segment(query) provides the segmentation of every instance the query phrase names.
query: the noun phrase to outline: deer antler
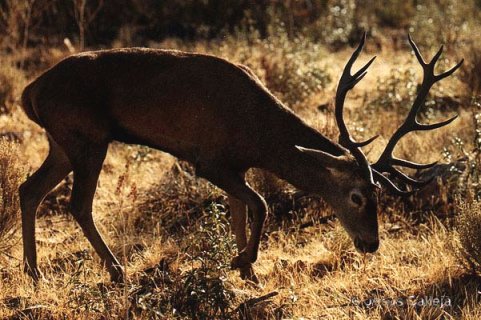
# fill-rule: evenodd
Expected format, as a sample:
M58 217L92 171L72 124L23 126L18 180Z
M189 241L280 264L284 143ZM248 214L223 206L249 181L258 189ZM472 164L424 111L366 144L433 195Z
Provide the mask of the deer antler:
M343 118L343 112L344 104L347 92L353 88L367 73L367 70L377 56L375 56L353 75L351 75L351 70L352 66L357 59L364 46L366 37L366 33L364 33L358 46L347 63L340 78L336 93L335 104L335 117L340 132L339 137L339 143L350 151L351 153L356 159L358 163L363 169L363 173L368 180L374 185L376 185L374 181L371 168L368 161L360 148L367 145L377 138L379 136L375 136L363 142L358 142L354 141L349 132Z
M364 46L366 37L366 33L364 33L358 46L347 63L344 69L337 88L335 103L335 117L340 131L339 140L340 144L349 149L362 147L367 145L377 138L377 135L363 142L357 142L352 139L343 118L343 112L344 104L347 92L353 88L367 73L367 70L374 60L377 57L375 56L352 76L351 71L352 66L357 59Z
M367 73L367 70L376 57L375 56L359 70L355 74L351 75L351 69L363 48L366 37L366 33L364 33L358 46L347 63L344 69L337 88L335 103L335 113L336 121L340 131L339 138L339 143L350 151L364 170L370 182L374 183L374 179L384 185L392 192L398 195L410 195L414 191L404 191L399 188L387 177L381 173L388 173L392 176L409 185L419 188L429 183L431 179L424 181L415 180L393 166L405 167L415 169L425 169L434 166L437 162L426 164L420 164L402 159L396 158L392 153L396 145L403 136L412 131L423 131L432 130L447 125L456 119L457 115L447 120L433 124L422 124L417 121L416 117L426 98L432 86L437 82L453 74L462 64L464 59L447 71L438 75L433 74L436 63L441 55L443 50L443 45L438 51L429 63L425 62L419 50L409 34L408 39L410 44L413 49L417 59L423 68L423 80L417 96L407 117L404 122L396 131L390 139L385 149L376 163L371 166L360 148L369 144L379 136L377 135L363 142L357 142L351 137L343 118L343 111L345 99L348 91L352 89Z
M453 74L463 63L463 59L453 67L447 71L438 75L434 75L434 68L443 50L442 45L429 63L425 62L420 52L410 35L407 36L410 44L413 49L417 59L423 68L423 80L417 96L407 117L402 125L398 128L390 139L385 149L376 163L371 166L373 173L377 180L383 184L396 194L405 195L412 194L412 191L404 191L400 189L390 180L381 173L388 173L394 177L407 184L419 188L429 183L431 179L424 181L416 180L408 176L393 166L398 166L416 169L425 169L434 166L436 162L428 164L419 164L407 160L395 158L392 153L396 145L403 136L412 131L423 131L432 130L447 125L456 119L457 115L447 120L433 124L422 124L417 121L416 117L426 98L432 86L437 82Z

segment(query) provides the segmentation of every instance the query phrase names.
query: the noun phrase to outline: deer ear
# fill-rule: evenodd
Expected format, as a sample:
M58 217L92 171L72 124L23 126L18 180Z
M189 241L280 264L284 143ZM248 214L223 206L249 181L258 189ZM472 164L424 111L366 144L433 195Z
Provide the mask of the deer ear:
M303 153L308 155L321 163L323 167L330 170L334 169L338 169L342 166L345 165L346 161L345 157L341 156L335 156L326 152L319 150L307 148L296 146L297 149Z

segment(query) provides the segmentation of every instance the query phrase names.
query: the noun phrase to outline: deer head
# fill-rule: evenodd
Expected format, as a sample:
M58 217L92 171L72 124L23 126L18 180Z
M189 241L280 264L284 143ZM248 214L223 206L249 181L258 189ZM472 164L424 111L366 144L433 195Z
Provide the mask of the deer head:
M334 156L323 151L298 147L298 149L319 161L320 165L328 170L332 177L333 190L340 190L329 199L339 220L354 242L356 249L362 252L373 252L377 250L379 245L377 214L378 193L377 189L383 186L396 195L403 196L409 196L432 180L422 181L413 179L395 167L405 167L415 169L425 169L433 166L437 163L425 164L419 164L407 160L395 158L392 153L396 145L403 136L412 131L423 131L435 129L451 123L457 116L435 124L421 124L416 120L416 116L423 104L432 85L455 72L462 65L463 60L447 71L438 75L434 74L435 65L443 50L442 46L429 63L425 62L413 40L408 36L409 42L424 72L423 80L415 100L406 119L391 137L379 159L373 164L369 163L361 148L375 140L377 136L362 142L357 142L351 137L343 118L343 111L346 94L367 74L367 70L376 57L374 57L358 71L352 75L351 68L361 52L365 42L366 34L364 34L359 45L347 63L341 76L337 89L335 101L335 116L339 131L339 143L347 150L344 156ZM396 180L413 188L403 189L394 184Z

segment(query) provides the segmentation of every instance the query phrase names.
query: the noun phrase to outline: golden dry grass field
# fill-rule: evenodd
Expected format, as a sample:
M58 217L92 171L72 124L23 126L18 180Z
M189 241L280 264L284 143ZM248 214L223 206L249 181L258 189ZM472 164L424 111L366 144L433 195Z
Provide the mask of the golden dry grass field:
M305 1L293 1L294 7L282 7L278 17L272 8L267 8L272 21L266 24L264 34L255 30L256 23L240 22L239 26L216 36L186 38L168 35L158 39L136 36L135 26L121 27L115 37L106 44L95 39L96 22L105 24L109 16L101 14L112 4L103 3L95 17L96 1L85 11L93 16L85 26L95 31L81 33L58 30L48 20L61 5L49 4L42 15L34 13L42 7L34 1L0 1L1 18L0 77L0 292L0 319L477 319L481 319L481 217L480 193L481 109L481 60L479 0L457 6L456 1L410 2L372 1L376 10L360 9L359 1L327 1L320 18L300 26L298 12ZM261 283L260 287L243 281L228 265L236 253L226 195L219 189L194 175L193 168L165 153L143 147L112 143L102 170L94 202L94 219L117 257L121 259L127 275L125 286L111 283L98 258L67 209L73 177L68 177L47 197L37 213L38 263L45 277L36 287L23 270L17 186L42 163L49 149L44 131L25 117L18 100L24 86L49 67L75 51L137 45L211 53L250 66L269 89L315 129L337 141L333 102L337 82L360 34L357 30L368 29L367 45L355 69L374 55L378 56L365 79L350 93L345 107L348 124L359 141L378 133L381 137L365 150L369 159L376 160L390 136L406 116L423 74L407 42L407 31L411 32L425 57L431 57L442 43L446 46L437 71L445 70L464 57L465 63L455 75L434 86L419 117L426 124L460 114L451 125L434 131L408 134L394 151L400 157L421 162L440 161L433 174L439 177L426 188L405 200L382 192L379 212L381 247L375 254L358 254L348 236L321 199L304 194L268 173L251 170L248 181L266 198L270 210L255 267ZM337 33L340 24L347 38L330 39L324 32ZM80 5L71 15L78 18Z

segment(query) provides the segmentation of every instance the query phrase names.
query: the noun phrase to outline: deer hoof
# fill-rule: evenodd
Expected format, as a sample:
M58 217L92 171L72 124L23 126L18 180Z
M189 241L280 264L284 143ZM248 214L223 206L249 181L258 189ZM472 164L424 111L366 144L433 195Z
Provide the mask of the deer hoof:
M35 284L42 280L45 280L45 278L42 272L37 268L31 268L27 266L26 266L24 270L25 274L26 273L31 277Z
M112 282L121 284L124 283L124 278L123 273L119 273L117 274L112 274L110 275L111 281Z
M255 273L253 268L252 265L251 265L244 267L240 268L240 276L243 280L251 282L257 285L259 285L259 280Z
M109 272L110 274L111 281L115 283L124 283L124 275L123 271L121 267L117 267L119 268L114 268Z

